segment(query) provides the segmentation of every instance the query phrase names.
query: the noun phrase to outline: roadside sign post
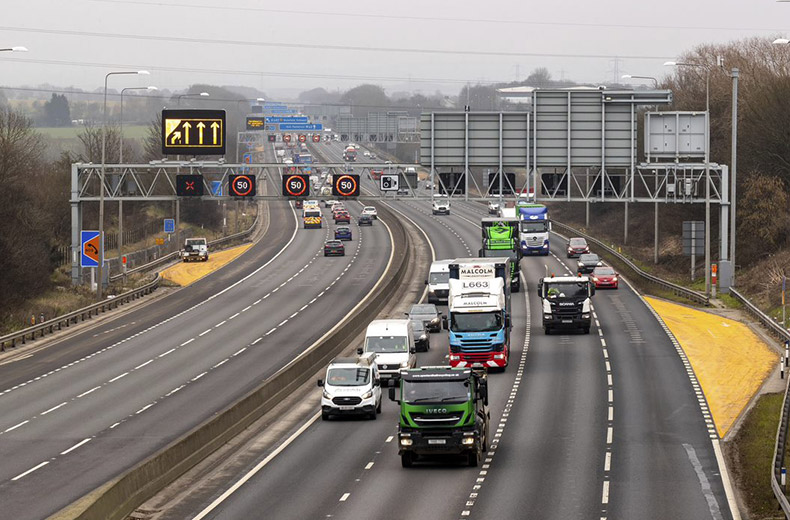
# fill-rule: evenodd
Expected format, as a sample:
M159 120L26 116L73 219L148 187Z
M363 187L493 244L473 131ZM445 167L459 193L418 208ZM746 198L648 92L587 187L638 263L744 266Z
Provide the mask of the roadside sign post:
M705 221L683 221L682 226L682 234L683 251L684 255L691 257L691 280L694 280L696 256L703 254L705 250ZM706 279L708 274L706 270Z

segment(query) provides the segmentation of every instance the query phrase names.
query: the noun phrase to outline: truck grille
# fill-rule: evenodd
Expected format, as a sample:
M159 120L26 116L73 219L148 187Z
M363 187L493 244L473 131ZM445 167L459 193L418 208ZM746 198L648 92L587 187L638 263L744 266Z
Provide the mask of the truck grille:
M417 424L423 426L454 426L460 421L463 416L463 411L450 414L432 414L412 413L411 416L413 421Z
M332 402L336 405L343 406L352 406L357 405L361 403L361 398L357 396L341 396L333 398Z
M536 238L531 238L531 237L526 239L527 246L532 247L542 247L544 243L544 239L540 237Z
M578 306L569 306L565 307L561 306L557 306L554 308L554 312L557 316L564 317L573 317L579 315L580 311Z

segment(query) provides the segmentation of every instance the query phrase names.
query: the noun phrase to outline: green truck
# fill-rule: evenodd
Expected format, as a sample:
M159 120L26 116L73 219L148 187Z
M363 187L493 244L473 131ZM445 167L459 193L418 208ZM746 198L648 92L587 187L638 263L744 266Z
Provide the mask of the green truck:
M512 259L510 276L511 292L520 292L520 262L522 254L519 244L519 222L518 218L498 217L496 218L483 218L481 222L482 247L479 251L479 257L498 257L507 256Z
M398 429L399 452L403 468L411 467L414 461L421 457L443 455L464 455L469 466L477 466L482 463L483 453L488 450L490 414L488 408L488 392L486 371L481 370L438 366L400 370L400 389L390 386L389 397L400 405L400 421Z

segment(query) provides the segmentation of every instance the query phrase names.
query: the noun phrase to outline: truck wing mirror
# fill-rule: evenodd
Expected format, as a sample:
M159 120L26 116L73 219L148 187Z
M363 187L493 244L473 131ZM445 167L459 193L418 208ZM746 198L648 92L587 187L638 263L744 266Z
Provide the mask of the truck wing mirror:
M363 349L362 347L358 347L357 349L357 353L358 355L362 355L363 353Z
M409 348L409 353L411 354L415 354L416 352L416 348L412 346L412 347Z
M488 393L487 384L483 383L481 383L479 388L479 392L484 404L488 407Z
M592 296L596 293L595 292L596 289L594 284L591 284L590 289L590 296Z
M425 281L425 285L428 285L429 283L427 279Z
M323 387L324 385L324 381L322 379L318 379L317 382L317 386L319 387Z
M448 328L448 320L446 315L442 315L442 326L446 331Z
M397 390L393 387L390 387L388 392L390 401L399 402L396 398L395 391Z

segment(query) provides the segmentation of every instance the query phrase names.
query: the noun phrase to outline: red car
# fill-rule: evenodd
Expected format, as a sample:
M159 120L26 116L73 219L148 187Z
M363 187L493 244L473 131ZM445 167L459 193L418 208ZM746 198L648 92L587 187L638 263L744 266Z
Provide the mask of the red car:
M342 222L348 224L350 224L351 218L350 219L350 214L347 212L337 212L334 216L335 224L341 223Z
M608 266L600 266L595 268L591 276L593 282L594 282L596 289L603 288L609 288L618 289L618 273L612 268Z
M587 254L591 252L585 238L575 237L569 239L567 246L567 257L569 258L578 257L583 254Z

